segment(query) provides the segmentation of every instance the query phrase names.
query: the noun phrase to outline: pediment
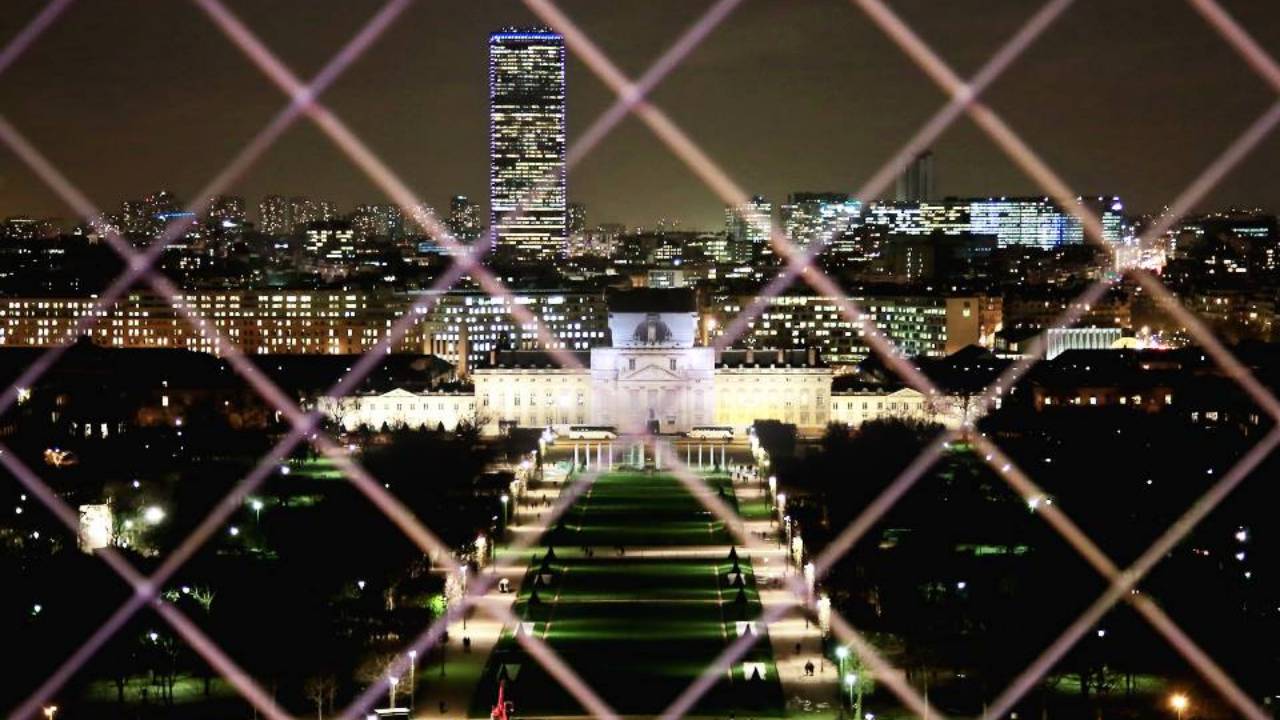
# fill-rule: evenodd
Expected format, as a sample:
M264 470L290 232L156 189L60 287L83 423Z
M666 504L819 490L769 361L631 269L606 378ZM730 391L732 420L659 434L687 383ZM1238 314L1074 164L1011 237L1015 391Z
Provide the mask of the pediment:
M387 399L404 398L416 398L417 396L411 392L398 387L380 395L379 397Z
M625 371L620 375L619 379L623 381L661 381L684 380L685 378L680 374L657 365L653 364L638 368L634 371Z

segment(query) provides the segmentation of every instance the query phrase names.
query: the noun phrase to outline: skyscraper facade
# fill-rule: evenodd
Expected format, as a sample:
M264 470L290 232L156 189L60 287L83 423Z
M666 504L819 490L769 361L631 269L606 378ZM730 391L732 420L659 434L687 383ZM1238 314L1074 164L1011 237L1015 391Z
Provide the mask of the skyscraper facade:
M773 206L765 197L757 195L740 206L726 206L725 211L726 233L730 246L733 261L746 261L759 254L771 254L770 234L772 226Z
M490 122L490 185L491 223L499 252L513 260L529 262L559 257L566 252L566 182L565 47L563 37L548 30L532 30L507 30L491 34L489 44Z
M259 226L263 233L269 235L286 235L293 231L292 213L290 203L280 196L270 195L263 198L258 206Z
M896 184L896 200L900 202L930 202L934 200L935 190L933 153L928 150L913 159L898 178Z
M459 242L470 243L479 239L482 229L479 208L465 195L453 196L450 202L450 211L447 224L450 231Z

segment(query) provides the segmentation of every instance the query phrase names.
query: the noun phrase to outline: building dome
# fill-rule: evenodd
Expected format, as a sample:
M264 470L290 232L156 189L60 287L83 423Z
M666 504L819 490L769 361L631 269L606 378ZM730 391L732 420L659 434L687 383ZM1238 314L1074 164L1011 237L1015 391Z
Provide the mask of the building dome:
M661 319L658 313L648 313L644 321L638 324L632 336L632 341L639 344L665 344L673 341L673 333L666 323Z

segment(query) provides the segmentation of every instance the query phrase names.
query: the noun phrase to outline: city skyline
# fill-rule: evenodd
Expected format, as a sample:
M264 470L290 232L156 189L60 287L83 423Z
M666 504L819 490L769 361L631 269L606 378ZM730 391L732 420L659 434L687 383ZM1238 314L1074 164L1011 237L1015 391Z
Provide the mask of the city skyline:
M186 199L284 101L191 7L112 13L76 6L0 80L9 120L29 134L103 207L165 186ZM854 7L834 2L794 10L773 2L751 2L737 8L656 91L654 98L750 191L780 202L791 192L853 191L942 101L939 93ZM1268 92L1188 7L1164 12L1153 2L1118 15L1085 3L1059 20L991 91L990 101L1082 192L1121 195L1135 211L1155 211L1264 108ZM397 160L394 166L422 198L439 209L455 194L485 198L485 38L496 28L533 21L527 11L513 4L477 3L447 13L418 3L323 97L374 146ZM686 228L715 228L724 207L635 120L626 120L570 178L571 200L587 205L591 220L648 226L675 218ZM332 199L344 207L385 200L315 129L300 121L230 192L254 198L276 193ZM637 76L706 8L663 3L617 9L606 17L586 3L565 7L632 76ZM963 120L934 145L938 196L1034 195L1038 190ZM901 12L961 70L972 72L1032 11L1011 1L987 7L979 19L954 9L903 4ZM313 72L375 12L377 3L349 3L302 42L281 33L315 11L285 3L265 12L249 6L233 8L303 76ZM1201 206L1274 206L1275 188L1264 162L1277 146L1268 139ZM9 155L0 159L0 214L67 217L68 212ZM569 51L569 143L613 98ZM161 69L165 77L142 88L129 79L176 45L190 47ZM1269 8L1231 7L1269 45ZM84 38L125 33L156 36L139 47L84 43ZM1147 83L1127 83L1125 74L1159 62L1164 71ZM209 92L185 93L180 104L159 89L198 85ZM30 16L14 11L0 29L11 36ZM789 23L780 38L768 32L784 11ZM121 140L104 149L95 139L109 133ZM1223 74L1239 72L1242 83L1222 83ZM80 100L94 107L93 114L77 111ZM411 40L432 39L427 53ZM1168 145L1187 152L1160 153Z

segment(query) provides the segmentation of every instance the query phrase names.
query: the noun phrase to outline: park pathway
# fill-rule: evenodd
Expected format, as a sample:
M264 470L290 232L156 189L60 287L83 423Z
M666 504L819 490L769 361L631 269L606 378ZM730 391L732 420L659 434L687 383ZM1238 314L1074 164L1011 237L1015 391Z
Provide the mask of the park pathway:
M762 611L754 558L740 547L733 553L730 533L674 478L663 473L622 470L603 474L548 533L543 547L529 555L529 572L523 576L513 611L609 704L623 716L646 717L659 714L685 690ZM585 712L569 693L523 652L510 627L504 629L483 671L469 709L471 717L486 717L501 677L507 680L507 696L522 717L582 716ZM781 717L784 693L773 661L774 643L761 641L715 683L691 714L724 717ZM733 485L724 474L707 474L703 481L729 503L736 503ZM770 553L769 564L781 564L781 550Z

